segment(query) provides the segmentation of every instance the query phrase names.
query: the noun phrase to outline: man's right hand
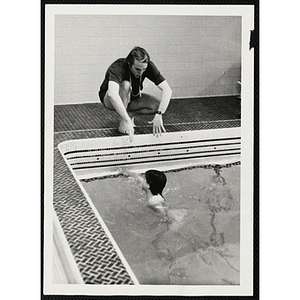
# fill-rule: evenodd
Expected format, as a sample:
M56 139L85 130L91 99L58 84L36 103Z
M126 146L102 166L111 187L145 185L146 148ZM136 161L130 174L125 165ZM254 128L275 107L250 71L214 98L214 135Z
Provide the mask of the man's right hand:
M121 120L120 123L118 131L124 134L128 134L129 136L129 141L131 142L133 141L134 131L134 125L131 119L129 117L129 120Z
M133 141L134 133L134 126L132 121L128 122L126 122L128 130L129 140L131 142Z

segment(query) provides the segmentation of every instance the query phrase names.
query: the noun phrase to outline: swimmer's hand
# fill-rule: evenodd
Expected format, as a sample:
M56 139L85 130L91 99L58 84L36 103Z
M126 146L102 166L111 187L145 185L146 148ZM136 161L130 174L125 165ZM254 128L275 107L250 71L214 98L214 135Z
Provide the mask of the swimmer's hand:
M121 175L125 175L126 173L126 169L121 167L121 168L118 169L118 173Z
M163 130L164 133L165 132L167 131L165 129L163 123L162 115L156 114L155 115L152 121L148 122L149 124L153 124L153 135L159 137L157 136L161 136Z
M122 167L118 169L120 175L123 175L128 177L132 175L131 174L132 172L128 170L128 169L123 167L122 169Z

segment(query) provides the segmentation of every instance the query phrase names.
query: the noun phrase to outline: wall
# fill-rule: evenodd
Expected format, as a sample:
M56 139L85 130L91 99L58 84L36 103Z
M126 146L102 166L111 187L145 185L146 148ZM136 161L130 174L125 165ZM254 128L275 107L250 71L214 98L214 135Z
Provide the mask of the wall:
M241 17L223 16L142 16L82 15L55 15L55 104L98 102L98 90L108 66L116 59L120 57L125 57L134 46L144 47L149 53L151 58L169 83L173 91L172 98L217 96L234 95L239 94L239 87L237 83L241 75ZM144 91L160 95L160 91L149 81L145 81Z

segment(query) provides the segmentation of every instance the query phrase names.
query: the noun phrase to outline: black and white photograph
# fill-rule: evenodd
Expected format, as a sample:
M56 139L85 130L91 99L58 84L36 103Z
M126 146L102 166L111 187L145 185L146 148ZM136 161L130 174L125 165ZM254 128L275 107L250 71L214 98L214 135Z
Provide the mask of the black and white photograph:
M45 4L44 156L43 243L43 295L93 295L214 296L253 296L255 268L254 263L254 105L254 5L79 5Z

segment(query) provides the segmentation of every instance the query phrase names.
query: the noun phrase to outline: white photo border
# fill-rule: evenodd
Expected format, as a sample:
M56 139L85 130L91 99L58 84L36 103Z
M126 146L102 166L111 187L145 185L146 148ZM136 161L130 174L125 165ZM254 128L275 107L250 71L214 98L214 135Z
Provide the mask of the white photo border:
M190 296L253 296L254 282L253 245L254 235L253 229L254 215L254 188L253 184L254 170L254 49L249 49L250 33L254 28L254 5L118 5L82 5L46 4L45 9L45 85L44 94L45 98L44 105L45 110L44 147L44 230L43 234L44 246L43 285L43 295L95 295L99 296L112 295ZM53 168L54 86L54 17L60 14L105 14L110 15L125 14L135 15L149 14L208 16L242 16L242 67L241 80L243 84L241 92L242 104L242 121L241 125L242 139L241 190L241 278L239 286L175 286L119 285L91 285L79 284L75 285L55 284L51 283L53 235L52 227L53 221L52 209L53 195Z

